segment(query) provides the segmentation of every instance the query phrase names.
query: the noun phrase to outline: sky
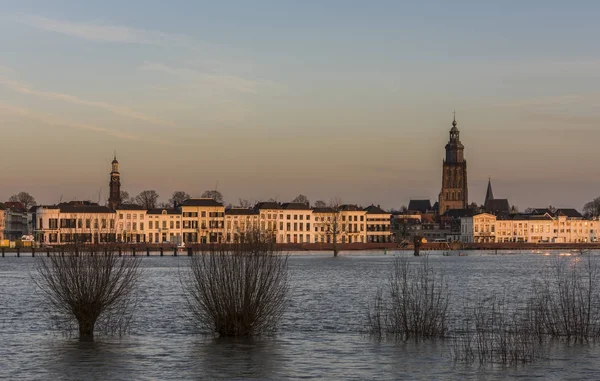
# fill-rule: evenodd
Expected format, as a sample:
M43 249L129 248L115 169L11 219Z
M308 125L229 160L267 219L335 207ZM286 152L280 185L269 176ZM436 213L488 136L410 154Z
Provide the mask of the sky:
M600 51L598 47L600 3L596 1L414 1L168 1L156 0L102 1L0 1L0 201L24 189L43 204L85 199L104 202L108 195L110 164L115 150L120 164L123 189L134 195L145 189L155 189L165 202L176 189L196 196L215 187L234 205L238 199L289 201L301 192L312 201L339 198L344 202L398 208L413 199L436 199L441 188L441 166L454 109L468 161L469 201L483 204L488 178L492 179L494 195L520 207L580 207L600 194L598 144L600 137Z

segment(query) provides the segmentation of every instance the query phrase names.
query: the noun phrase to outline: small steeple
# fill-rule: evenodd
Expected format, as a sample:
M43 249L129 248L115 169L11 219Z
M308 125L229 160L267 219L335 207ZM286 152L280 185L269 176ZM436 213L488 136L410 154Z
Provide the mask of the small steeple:
M494 198L491 183L491 178L489 178L488 181L488 185L485 198L484 205L487 208L489 204L490 201L494 200Z
M456 113L454 109L453 112L453 120L452 124L454 128L455 127L457 126L456 117Z

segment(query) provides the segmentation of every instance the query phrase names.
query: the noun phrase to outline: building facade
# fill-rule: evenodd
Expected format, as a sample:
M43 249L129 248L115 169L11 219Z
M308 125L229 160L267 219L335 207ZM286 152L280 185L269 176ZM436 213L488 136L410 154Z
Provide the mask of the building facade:
M392 242L391 214L383 210L378 206L372 205L364 209L365 213L366 227L366 242L371 243L377 243Z
M445 148L446 153L442 168L442 188L440 193L438 202L439 206L439 216L453 209L466 209L468 205L467 162L464 158L464 146L460 140L460 133L457 127L456 119L454 118L449 135L449 140Z

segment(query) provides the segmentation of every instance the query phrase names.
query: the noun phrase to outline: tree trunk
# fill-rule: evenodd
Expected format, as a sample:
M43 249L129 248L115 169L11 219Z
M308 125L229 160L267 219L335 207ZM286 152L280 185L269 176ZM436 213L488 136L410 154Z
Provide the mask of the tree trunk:
M90 342L94 341L94 323L90 321L79 320L79 341L86 342Z

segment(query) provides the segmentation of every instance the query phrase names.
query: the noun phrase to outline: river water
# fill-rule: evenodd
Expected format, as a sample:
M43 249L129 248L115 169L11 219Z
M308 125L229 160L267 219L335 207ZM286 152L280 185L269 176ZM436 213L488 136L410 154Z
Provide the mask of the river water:
M0 258L0 378L15 380L178 380L235 379L279 380L290 379L332 379L347 380L362 379L461 380L465 379L494 380L514 379L567 380L600 379L600 348L595 345L554 345L549 352L549 359L532 364L510 367L455 364L450 357L448 341L401 342L377 341L361 333L367 305L390 272L395 257L411 253L388 251L386 256L383 252L352 252L333 259L330 253L309 253L293 254L289 261L291 292L289 305L278 333L272 336L249 340L219 339L199 334L183 317L185 306L178 276L188 262L188 257L144 257L142 261L144 272L131 333L123 337L97 337L95 343L81 343L76 339L52 330L48 314L31 279L35 258ZM507 253L503 255L471 251L467 257L445 256L434 252L429 256L433 265L443 269L450 284L454 305L493 293L522 296L533 279L554 257L568 253L550 252Z

